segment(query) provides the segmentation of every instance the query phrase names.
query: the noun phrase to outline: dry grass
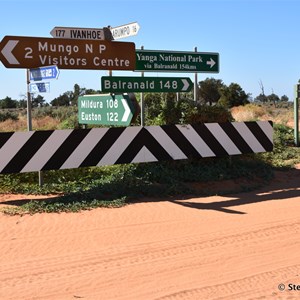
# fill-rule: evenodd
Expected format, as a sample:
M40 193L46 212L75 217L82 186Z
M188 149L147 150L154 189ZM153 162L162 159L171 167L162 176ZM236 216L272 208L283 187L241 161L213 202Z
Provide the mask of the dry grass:
M25 116L19 116L19 118L17 121L9 119L3 122L0 122L0 132L26 131L27 129L27 117ZM50 130L57 129L58 125L59 125L60 121L49 116L47 116L40 118L36 119L32 119L32 129L35 130Z
M34 118L32 122L33 130L52 130L57 129L58 126L61 122L57 119L55 119L49 116L46 116L41 118L35 119Z
M21 131L26 131L27 129L27 122L26 117L19 117L19 120L17 121L11 119L5 120L7 121L0 122L0 132L4 132Z
M252 104L246 104L248 105L234 107L231 109L231 113L234 119L239 122L248 121L252 121L261 120L263 117L264 119L270 117L268 112L266 108L261 106L259 106Z
M231 108L231 114L235 121L240 122L249 121L266 120L270 120L277 124L280 124L288 126L292 128L294 127L294 112L292 107L282 108L275 108L274 106L266 105L247 104L247 105L235 107ZM27 130L27 116L21 113L20 112L18 121L13 120L9 119L0 123L0 132L25 131ZM33 130L51 130L58 129L61 122L58 118L53 118L49 116L43 116L45 117L32 118L32 126ZM300 121L299 124L300 127Z
M253 121L262 120L260 121L270 120L277 124L281 124L293 128L294 126L294 111L292 107L282 108L276 108L273 106L261 106L253 104L248 104L244 106L233 107L231 110L231 113L234 119L239 122L248 121ZM299 124L300 126L300 121Z

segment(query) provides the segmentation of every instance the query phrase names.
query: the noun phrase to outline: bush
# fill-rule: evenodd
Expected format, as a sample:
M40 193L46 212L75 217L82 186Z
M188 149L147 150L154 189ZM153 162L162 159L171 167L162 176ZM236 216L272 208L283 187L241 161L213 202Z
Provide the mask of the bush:
M77 114L73 114L59 124L58 129L78 129L80 128L80 124L78 122L78 116Z
M193 108L187 111L187 113L184 119L185 123L188 124L203 123L222 122L233 121L233 120L232 116L229 110L221 106L206 106L198 105Z
M268 152L259 154L257 155L260 156L267 162L271 164L275 167L289 167L295 164L300 162L300 147L295 147L294 142L294 133L293 129L283 125L279 124L274 124L274 133L273 138L274 148L272 152Z
M0 112L0 122L3 122L9 119L17 121L18 119L18 114L13 112L7 111L4 111Z
M32 118L37 118L35 119L42 118L48 116L58 120L61 122L66 120L67 119L72 116L77 115L77 107L72 107L68 106L60 107L49 106L45 107L35 108L32 112Z
M165 98L161 97L157 94L148 94L145 98L145 104L146 108L145 113L146 125L159 125L182 124L208 123L215 122L222 122L233 121L230 111L228 109L221 106L210 106L202 105L198 102L192 100L186 99L181 99L178 101L175 100L170 93Z

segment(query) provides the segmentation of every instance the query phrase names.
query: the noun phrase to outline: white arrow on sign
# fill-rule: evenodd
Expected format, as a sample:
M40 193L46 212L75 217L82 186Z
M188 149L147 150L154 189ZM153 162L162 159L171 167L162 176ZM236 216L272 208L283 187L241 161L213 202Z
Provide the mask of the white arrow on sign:
M1 52L6 59L9 63L9 64L13 64L17 65L20 64L18 60L16 58L12 53L13 49L15 48L19 41L17 40L9 40L2 50Z
M208 60L206 63L208 66L209 64L211 69L216 63L211 57L209 62Z
M189 87L190 86L189 82L185 79L182 79L182 81L184 85L182 89L182 91L186 91Z
M131 112L130 108L126 100L125 99L121 99L123 105L125 110L124 114L122 118L122 122L126 122L128 119Z
M136 22L132 22L134 23L131 23L116 27L110 29L114 39L116 40L117 39L125 38L131 36L137 35L140 28L139 24Z

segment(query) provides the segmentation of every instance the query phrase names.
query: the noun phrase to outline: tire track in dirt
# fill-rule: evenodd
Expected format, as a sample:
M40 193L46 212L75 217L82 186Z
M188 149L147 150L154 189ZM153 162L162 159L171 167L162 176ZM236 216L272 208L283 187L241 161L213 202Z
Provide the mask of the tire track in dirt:
M175 293L154 299L157 300L174 300L181 299L190 300L199 299L204 300L209 299L209 300L249 299L280 299L280 297L285 297L281 299L299 299L300 297L299 290L294 293L290 293L287 291L279 291L275 280L273 285L266 289L264 283L272 278L280 278L283 273L287 277L286 282L292 282L299 279L300 269L300 264L291 266L258 274L238 280L227 282L221 284L188 290L185 290ZM255 296L256 293L260 294L263 292L265 296ZM253 294L250 298L246 295ZM279 285L282 281L277 281Z
M147 266L155 264L160 264L164 265L175 260L180 263L174 268L181 269L181 263L187 258L192 261L197 257L197 263L184 264L184 268L192 268L196 265L203 265L215 263L222 263L222 257L217 257L215 254L210 257L202 254L217 249L226 252L226 247L230 247L234 244L236 250L245 247L251 243L252 247L265 241L269 241L273 237L285 236L286 233L299 232L300 228L300 222L294 222L292 223L281 224L251 231L233 234L223 237L208 239L199 238L197 235L192 235L183 239L180 238L136 245L104 248L101 251L72 254L64 256L53 257L50 259L31 260L17 264L2 264L0 273L2 289L6 290L17 287L20 285L32 282L48 282L52 280L59 281L65 278L77 276L80 278L83 274L87 274L104 272L108 270L112 273L116 273L125 268L133 268L134 266L143 264ZM204 293L212 294L213 291L208 290L198 289L191 291L185 291L178 294L178 300L184 292L184 297L193 297L198 293ZM248 285L249 279L245 279L240 283ZM169 272L170 270L164 266L162 272ZM27 273L21 270L28 270L30 267L30 278ZM215 286L213 290L223 289L223 284L220 288ZM168 297L176 298L176 294ZM11 277L10 274L19 274ZM259 275L258 280L264 275ZM270 275L268 272L266 276Z

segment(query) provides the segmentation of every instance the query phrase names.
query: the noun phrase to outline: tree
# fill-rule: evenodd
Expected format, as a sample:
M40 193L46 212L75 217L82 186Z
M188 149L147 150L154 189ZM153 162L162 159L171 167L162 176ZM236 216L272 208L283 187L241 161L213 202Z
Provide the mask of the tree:
M32 97L32 107L42 107L44 106L45 100L43 96L39 95L36 97Z
M0 107L1 109L10 108L16 108L18 103L18 101L17 100L13 100L13 99L7 96L7 97L1 100L0 101Z
M74 87L73 92L70 92L70 105L74 105L77 106L78 102L78 97L84 95L85 93L85 88L79 88L81 87L77 84L75 84Z
M145 109L145 113L146 119L152 120L156 118L161 112L162 111L163 99L163 94L161 93L146 93L144 100Z
M20 108L27 108L27 99L22 99L18 101L18 103L17 107Z
M220 98L221 94L220 95L220 90L224 85L221 79L207 78L203 81L199 81L199 92L198 94L201 102L204 103L209 103L209 105L212 105L212 103L217 103Z
M285 95L283 95L280 99L281 102L288 102L289 100L289 98Z
M273 102L275 106L277 102L278 103L280 100L279 96L273 93L267 96L267 101L269 102Z
M262 81L260 78L259 83L259 85L261 89L261 93L254 99L254 101L259 102L260 102L264 103L268 101L267 96L265 94L264 90L264 86Z
M261 93L262 94L260 94L253 100L256 102L260 102L264 103L268 101L267 96Z
M221 99L217 102L223 106L230 108L234 106L244 105L248 103L249 103L249 94L246 94L244 90L241 88L239 84L235 83L231 83L228 87L224 86L220 89Z
M68 91L70 92L66 92L58 97L52 100L50 103L52 106L69 106L72 98L71 99L71 94L72 92Z
M82 89L83 91L83 95L90 95L97 94L101 94L101 91L100 90L88 89L84 88Z
M262 81L260 78L259 85L261 89L261 95L265 95L264 90L264 86Z

